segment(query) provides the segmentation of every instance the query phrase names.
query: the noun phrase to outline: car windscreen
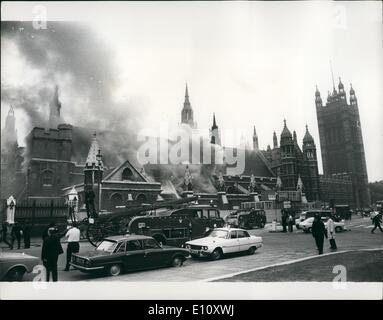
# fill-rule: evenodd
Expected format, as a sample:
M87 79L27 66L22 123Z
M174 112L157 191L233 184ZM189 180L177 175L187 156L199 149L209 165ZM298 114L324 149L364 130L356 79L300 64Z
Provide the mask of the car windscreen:
M214 230L209 234L209 238L210 237L227 238L228 232L229 231L223 230Z
M117 244L117 242L116 241L108 240L104 240L97 246L96 250L101 251L103 251L112 253L114 250Z

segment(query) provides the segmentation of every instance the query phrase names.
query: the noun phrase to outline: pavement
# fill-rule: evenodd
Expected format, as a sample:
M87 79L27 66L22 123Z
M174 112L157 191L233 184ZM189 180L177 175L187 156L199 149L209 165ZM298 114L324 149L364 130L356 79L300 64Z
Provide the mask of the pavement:
M191 281L208 281L213 278L262 267L284 262L318 255L312 235L296 229L292 232L269 232L271 227L267 226L263 229L248 230L250 234L262 236L264 246L258 250L254 255L238 254L227 257L217 261L188 259L181 268L165 268L147 271L131 272L115 277L97 276L83 273L72 269L68 272L63 271L65 264L65 253L59 257L59 281L152 281L156 282ZM378 231L371 235L371 219L358 217L351 220L349 227L350 231L341 232L336 234L336 239L339 251L344 250L383 248L383 234ZM41 253L41 239L32 239L31 249L12 250L40 257ZM95 249L87 242L81 242L80 247L80 253ZM24 281L33 281L34 274L28 274L24 277ZM324 252L330 252L329 243L325 240ZM67 244L63 243L63 248L65 252Z

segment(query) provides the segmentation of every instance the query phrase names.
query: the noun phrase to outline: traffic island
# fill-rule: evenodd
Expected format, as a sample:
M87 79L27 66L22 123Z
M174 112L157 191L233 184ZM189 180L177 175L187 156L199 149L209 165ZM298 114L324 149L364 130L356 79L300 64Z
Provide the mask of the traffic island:
M314 257L313 258L288 264L283 264L242 273L229 277L220 279L214 281L225 282L332 282L339 272L339 268L345 268L347 282L383 282L383 249L378 250L342 252L338 253Z

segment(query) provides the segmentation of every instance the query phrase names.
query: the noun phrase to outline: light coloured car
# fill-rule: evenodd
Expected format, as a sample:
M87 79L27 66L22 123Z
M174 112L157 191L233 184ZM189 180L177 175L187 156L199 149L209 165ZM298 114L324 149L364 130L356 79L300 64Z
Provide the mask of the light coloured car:
M30 273L36 265L39 265L40 259L36 257L22 253L14 252L0 252L0 281L21 281L23 277L26 272Z
M312 226L314 219L314 217L309 217L311 218L308 218L299 224L300 229L301 229L305 232L311 233L312 231ZM339 232L347 230L346 229L346 228L344 220L335 221L334 219L334 222L335 232ZM327 230L327 225L328 217L322 217L322 220L324 223Z
M192 257L208 257L214 260L220 259L224 254L240 252L248 252L248 254L252 254L259 248L263 246L263 242L262 237L254 236L250 235L246 230L235 228L216 228L206 237L186 242L185 246L189 251Z

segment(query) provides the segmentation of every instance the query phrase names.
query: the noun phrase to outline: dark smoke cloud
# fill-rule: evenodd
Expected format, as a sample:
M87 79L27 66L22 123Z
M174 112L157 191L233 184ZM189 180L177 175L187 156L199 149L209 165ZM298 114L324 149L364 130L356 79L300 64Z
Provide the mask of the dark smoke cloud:
M54 84L60 85L60 100L64 103L62 111L65 116L65 121L74 125L114 131L127 131L127 126L132 133L136 128L131 127L140 122L131 120L140 117L128 103L114 103L113 98L113 93L118 84L118 66L114 64L114 53L101 40L96 37L90 28L79 23L67 22L48 22L48 29L35 30L30 22L2 22L1 36L12 41L16 44L21 55L27 62L29 66L40 71L42 75L33 86L23 87L10 87L2 84L2 101L7 102L3 97L3 93L7 98L12 92L15 97L22 97L23 103L15 103L15 108L22 108L30 117L32 126L41 122L42 118L47 118L48 105L52 97ZM45 112L44 116L36 114ZM70 101L70 105L63 102Z
M72 22L48 22L48 28L35 30L30 22L2 22L1 37L15 43L21 56L32 69L38 70L41 75L40 79L34 79L34 83L27 86L12 86L6 83L6 78L2 86L2 105L11 104L17 109L22 109L29 118L29 126L27 131L36 126L46 126L49 113L49 104L52 99L54 86L58 84L60 88L59 94L62 105L62 115L66 123L89 129L78 131L77 139L74 143L74 151L80 148L81 152L75 152L75 158L80 161L84 161L83 142L90 142L94 131L108 131L115 132L113 138L105 134L100 136L100 144L107 152L122 156L129 152L135 142L134 134L138 129L140 122L140 113L126 102L116 103L113 98L114 89L119 85L118 76L118 65L115 65L114 53L85 25Z

